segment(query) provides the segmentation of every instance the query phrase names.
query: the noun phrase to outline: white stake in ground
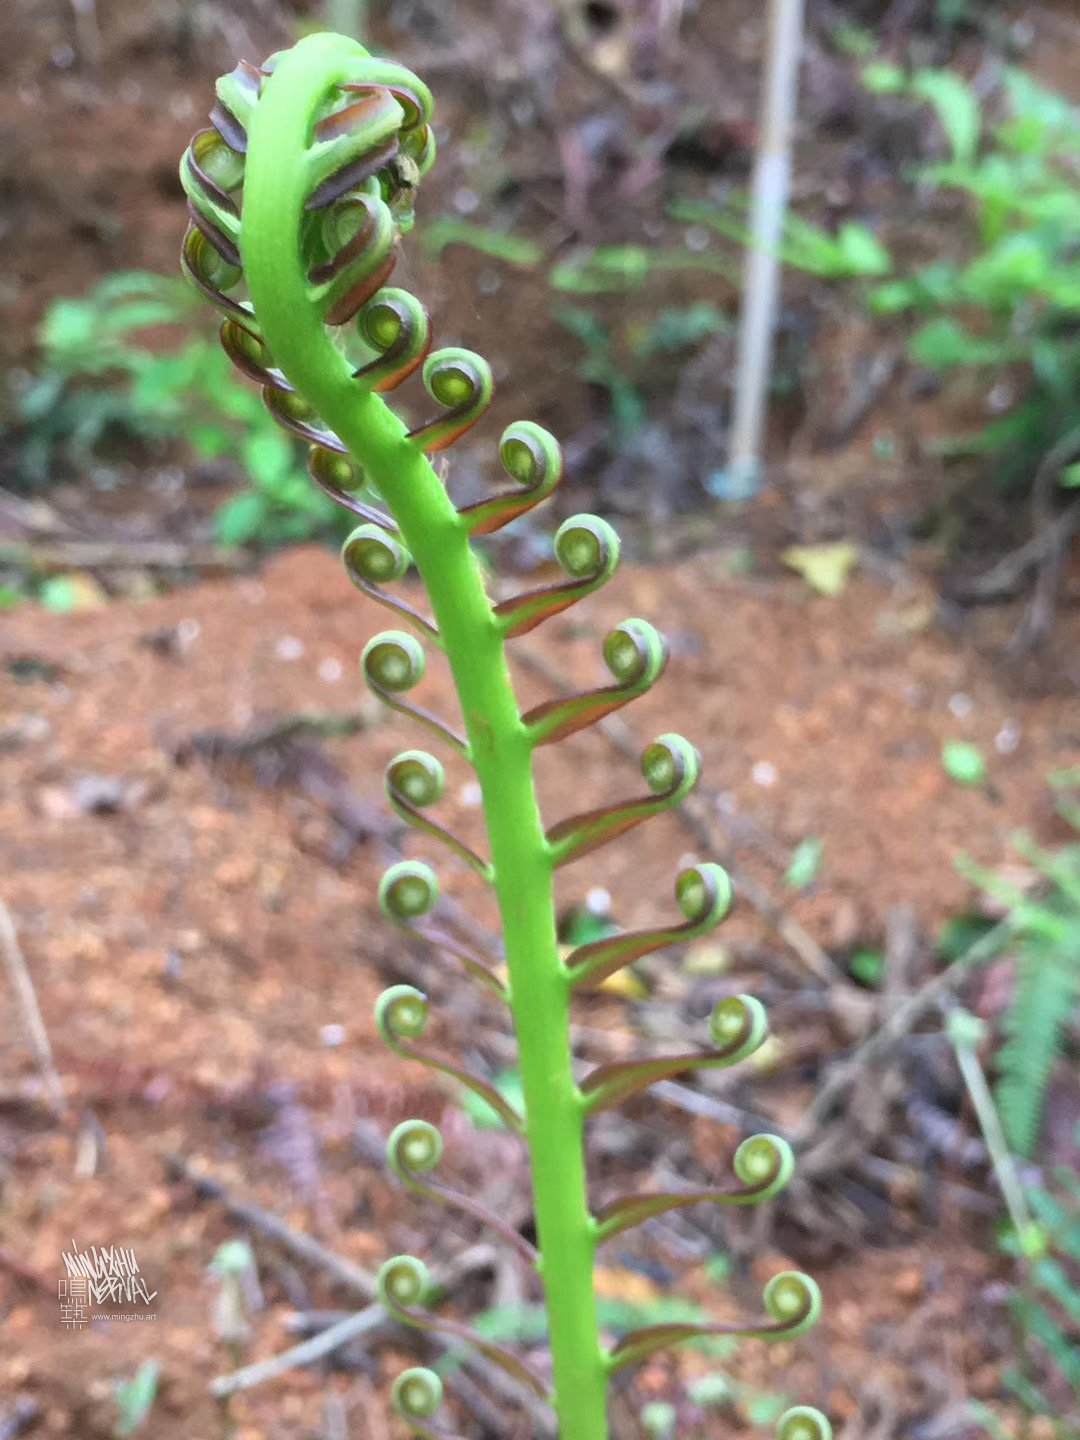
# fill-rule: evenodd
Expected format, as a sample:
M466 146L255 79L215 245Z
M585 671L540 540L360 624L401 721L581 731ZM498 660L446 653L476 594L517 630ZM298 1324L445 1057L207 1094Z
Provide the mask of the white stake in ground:
M752 191L737 358L734 412L725 489L735 496L754 492L760 477L762 442L779 291L780 251L789 189L798 75L804 24L804 0L770 0L765 81Z

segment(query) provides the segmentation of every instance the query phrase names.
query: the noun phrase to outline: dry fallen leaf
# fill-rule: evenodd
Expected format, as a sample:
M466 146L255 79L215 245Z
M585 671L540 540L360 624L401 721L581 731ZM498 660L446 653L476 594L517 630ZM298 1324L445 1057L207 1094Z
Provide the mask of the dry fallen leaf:
M858 548L852 540L842 540L807 546L791 546L783 551L780 558L790 568L798 572L813 589L824 595L835 596L841 593L858 558Z
M648 986L629 968L625 968L605 978L597 988L607 993L617 995L627 999L640 1000L647 998L649 994Z

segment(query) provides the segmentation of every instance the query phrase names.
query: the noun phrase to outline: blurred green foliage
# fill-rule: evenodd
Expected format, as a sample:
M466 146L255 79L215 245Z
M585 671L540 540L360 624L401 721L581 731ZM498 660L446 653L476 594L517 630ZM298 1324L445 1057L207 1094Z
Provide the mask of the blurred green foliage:
M718 275L735 285L739 284L739 267L729 259L676 246L646 246L634 244L587 247L571 252L568 256L552 265L548 273L548 283L554 291L584 295L633 292L637 290L651 275L696 271Z
M142 1428L149 1417L157 1396L161 1366L156 1360L149 1360L141 1363L131 1379L115 1382L114 1395L117 1411L115 1433L117 1437L126 1437L134 1435Z
M1045 1182L1028 1188L1027 1197L1034 1219L1029 1234L1018 1235L1011 1228L1002 1237L1002 1248L1021 1262L1024 1277L1010 1290L1009 1305L1020 1339L1017 1356L1002 1371L1003 1386L1018 1400L1028 1419L1041 1418L1050 1422L1055 1440L1078 1440L1080 1426L1080 1355L1075 1338L1080 1322L1080 1181L1073 1171L1059 1166ZM974 1412L989 1434L997 1440L1001 1427L981 1405Z
M1080 111L1018 69L1004 71L1000 93L983 102L961 76L946 70L922 70L910 75L891 65L874 64L864 70L865 81L875 91L931 105L941 125L950 154L941 163L920 167L914 179L961 198L969 223L968 259L935 259L905 277L887 279L870 290L867 303L877 313L908 316L918 324L909 341L913 360L944 375L966 374L989 383L1008 381L1002 413L978 432L948 441L946 453L993 456L1005 481L1029 480L1048 449L1080 425L1080 279L1077 275L1077 236L1080 232Z
M958 784L975 787L985 783L987 776L986 763L979 749L970 742L958 740L945 740L941 748L941 764L946 774Z
M166 434L172 418L148 395L142 378L150 362L149 352L134 343L134 337L154 327L172 327L185 318L190 307L183 284L142 272L123 272L107 277L84 299L60 299L51 303L37 332L42 364L17 395L17 416L25 428L19 438L22 476L35 485L49 480L59 460L79 465L90 463L109 435L119 432L142 439Z
M685 306L663 306L648 323L628 317L616 327L607 325L592 309L583 304L566 304L553 307L552 316L585 350L574 369L578 378L607 392L613 445L618 449L631 442L644 423L647 415L647 388L667 369L654 363L659 356L671 360L694 350L710 336L730 331L731 322L720 310L705 301Z
M1069 1022L1080 995L1080 843L1066 844L1048 852L1023 833L1014 840L1019 853L1030 866L1038 883L1023 891L1010 880L964 861L959 868L999 903L1007 907L1012 938L1007 942L1015 964L1014 990L1003 1019L1004 1042L995 1058L998 1074L995 1097L1008 1145L1014 1153L1026 1157L1032 1154L1042 1125L1047 1089L1053 1068L1065 1052ZM1080 806L1068 786L1061 786L1058 811L1080 833Z
M459 1094L461 1107L476 1130L506 1130L507 1126L503 1118L483 1096L462 1085ZM491 1078L491 1082L500 1095L512 1105L521 1109L524 1105L524 1089L518 1070L501 1070Z
M918 185L954 195L961 203L961 258L937 258L900 275L892 254L869 226L849 218L833 232L793 214L786 218L779 255L786 265L827 281L859 283L865 306L878 315L901 317L912 325L908 346L911 360L945 377L966 377L990 393L989 406L1001 412L975 433L952 437L941 444L945 456L989 456L1005 483L1028 482L1053 445L1080 428L1080 281L1077 264L1080 223L1080 111L1019 69L1006 68L998 91L984 100L960 74L946 69L905 70L894 64L871 62L861 71L867 88L905 104L930 106L941 126L948 154L941 162L917 167L909 178ZM747 244L746 195L735 191L723 207L689 199L676 199L668 209L673 218L706 228L735 244ZM1063 472L1061 485L1080 486L1079 467Z
M844 221L834 234L789 212L785 217L779 257L787 265L825 279L836 280L883 276L892 269L892 260L889 252L868 226L855 221ZM743 245L750 244L751 237L744 218L750 200L744 192L732 192L725 210L695 200L683 199L673 201L668 210L674 219L705 226L722 236Z
M451 215L435 217L426 227L422 237L423 250L437 260L448 245L461 244L491 258L527 268L538 265L544 258L543 248L537 241L464 220Z
M200 461L226 461L247 477L248 487L221 505L215 517L215 537L224 545L271 545L341 531L339 513L305 476L302 446L284 435L265 409L257 392L237 381L230 362L203 321L203 308L184 280L143 272L122 272L107 277L82 298L60 298L51 304L39 329L40 365L16 397L15 433L23 478L29 486L43 486L62 471L82 471L101 462L112 444L133 440L181 440Z
M786 884L793 889L800 890L808 888L816 879L820 868L824 852L824 841L818 836L808 836L800 840L793 850L784 878Z

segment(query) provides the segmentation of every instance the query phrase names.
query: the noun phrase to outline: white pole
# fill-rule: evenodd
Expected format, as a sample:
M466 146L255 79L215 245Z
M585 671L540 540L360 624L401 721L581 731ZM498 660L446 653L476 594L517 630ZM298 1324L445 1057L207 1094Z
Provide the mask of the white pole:
M750 239L745 258L743 294L738 342L734 410L726 485L732 494L751 494L760 480L761 452L779 289L780 264L779 256L789 189L798 75L804 20L804 0L770 0L768 43L764 87L749 220Z
M367 0L326 0L325 11L325 25L329 31L339 33L361 41L365 39L367 13Z

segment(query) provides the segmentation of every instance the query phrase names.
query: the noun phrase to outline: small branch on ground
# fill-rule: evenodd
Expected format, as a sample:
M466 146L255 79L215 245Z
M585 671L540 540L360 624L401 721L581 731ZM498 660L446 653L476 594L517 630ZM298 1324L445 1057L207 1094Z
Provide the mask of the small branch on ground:
M986 603L1010 598L1021 592L1030 571L1035 573L1034 591L1023 618L1009 643L1010 654L1021 655L1038 648L1047 638L1052 628L1063 581L1068 548L1073 537L1080 529L1080 500L1065 492L1063 505L1056 485L1063 470L1080 456L1080 427L1063 436L1045 455L1033 479L1031 495L1032 537L980 575L952 586L957 599L971 603Z
M973 944L945 969L907 998L896 1003L880 1026L847 1058L832 1069L805 1112L791 1139L800 1150L810 1151L838 1104L870 1067L878 1065L917 1024L957 989L974 969L997 954L1012 932L1011 920L1007 919L1000 922Z
M876 352L867 363L859 363L856 368L850 391L844 400L834 421L828 427L820 440L820 449L829 454L847 447L897 374L903 355L900 347L888 347Z
M376 1299L375 1277L354 1262L331 1251L310 1236L291 1227L279 1217L257 1205L233 1195L224 1184L201 1171L182 1155L174 1153L163 1158L167 1179L191 1184L200 1198L213 1200L221 1204L230 1217L277 1244L289 1254L321 1271L335 1283L369 1303Z
M260 750L306 736L317 736L327 738L350 736L371 727L372 721L371 710L360 708L350 711L301 710L257 724L236 736L212 730L195 733L182 747L210 760L225 758L248 759Z
M104 60L105 49L96 9L96 0L71 0L74 19L77 53L81 62L90 70L96 72L100 70Z
M1040 465L1033 483L1031 501L1035 538L1043 541L1044 549L1036 573L1034 592L1024 617L1009 643L1010 654L1021 655L1036 650L1046 641L1052 629L1063 586L1069 545L1073 536L1080 527L1080 500L1066 492L1066 505L1060 508L1058 482L1064 469L1080 456L1080 427L1070 432L1049 451Z
M0 899L0 954L9 977L28 1043L38 1066L51 1106L58 1117L66 1111L66 1100L61 1082L54 1064L51 1047L38 1002L35 989L19 944L15 926L6 904Z
M317 1312L288 1318L287 1329L319 1332L275 1356L213 1379L210 1390L218 1401L299 1368L308 1366L362 1337L379 1335L384 1338L407 1341L416 1338L375 1302L355 1313ZM461 1365L454 1384L460 1398L482 1423L502 1431L506 1416L494 1407L490 1397L497 1396L508 1404L529 1410L538 1437L553 1436L550 1413L535 1395L478 1353L462 1353L459 1342L430 1334L425 1340L441 1357L452 1357ZM496 1268L497 1256L492 1247L481 1244L469 1248L449 1264L432 1272L433 1293L446 1294L478 1275Z
M382 1305L375 1303L360 1311L346 1316L319 1333L267 1359L214 1378L210 1385L211 1394L219 1401L296 1369L310 1365L358 1337L370 1334L393 1323Z
M950 586L950 592L955 599L972 604L994 602L1013 598L1021 592L1029 572L1038 569L1051 549L1063 538L1068 538L1080 525L1080 505L1060 513L1053 524L998 561L988 570L979 575L956 581Z
M199 1197L219 1202L230 1217L277 1244L295 1258L321 1271L337 1284L366 1301L366 1309L335 1323L336 1335L322 1347L312 1344L325 1336L315 1336L282 1355L218 1378L212 1391L219 1399L330 1353L353 1338L376 1330L374 1311L387 1323L385 1312L375 1304L375 1277L353 1262L333 1252L303 1232L297 1231L271 1212L231 1194L225 1185L200 1171L185 1157L174 1152L164 1158L167 1179L191 1183ZM550 1435L547 1412L534 1396L480 1356L469 1355L463 1362L480 1378L484 1390L496 1392L514 1403L528 1405L537 1425L537 1435ZM493 1268L496 1259L490 1246L478 1245L464 1252L455 1262L433 1276L436 1285L449 1289L482 1270ZM437 1342L442 1350L455 1348L456 1342Z
M207 572L233 572L250 568L253 559L247 552L208 546L197 546L168 541L139 541L66 539L43 542L0 540L0 565L14 566L40 573L75 569L100 570L155 569L197 570Z
M885 965L883 989L883 997L890 1005L895 999L911 992L913 971L919 948L915 909L907 903L893 905L887 912L885 924Z
M377 1301L358 1312L333 1317L331 1324L303 1341L274 1356L215 1378L210 1387L213 1397L220 1399L250 1388L291 1370L309 1365L356 1339L382 1330L396 1331L402 1328ZM467 1250L449 1265L432 1273L432 1285L437 1292L449 1293L474 1276L493 1269L495 1256L491 1246L479 1245Z
M341 844L335 847L335 859L344 861L354 845L372 840L382 840L397 850L396 839L403 829L400 822L352 791L340 766L311 737L348 736L373 724L371 711L361 706L356 711L305 711L267 721L238 736L216 731L202 731L171 747L174 759L182 761L193 753L210 764L233 758L252 765L259 784L269 787L290 783L326 809L341 830Z

